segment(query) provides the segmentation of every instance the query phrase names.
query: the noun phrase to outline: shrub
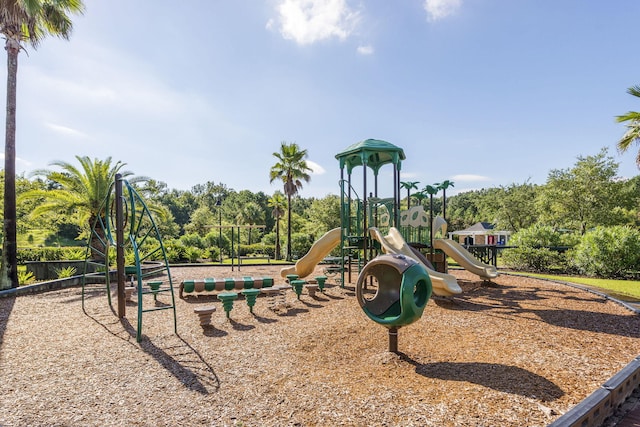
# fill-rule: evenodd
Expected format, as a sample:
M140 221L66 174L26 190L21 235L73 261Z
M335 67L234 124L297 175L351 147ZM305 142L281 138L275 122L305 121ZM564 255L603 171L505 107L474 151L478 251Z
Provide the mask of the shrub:
M185 253L186 257L189 262L194 263L198 261L198 259L202 258L203 254L203 250L197 247L187 247L185 251Z
M545 248L537 248L523 246L519 247L506 249L502 252L502 261L508 267L516 270L520 270L538 272L548 272L557 268L563 269L566 265L566 259L564 254Z
M18 280L19 286L27 285L35 282L35 276L33 272L27 271L18 271Z
M204 251L203 256L204 258L209 259L213 261L219 261L220 257L220 250L216 247L210 247Z
M77 269L72 266L71 266L59 269L55 269L55 272L58 279L67 278L75 276L77 273Z
M612 227L598 227L584 235L579 243L570 254L571 261L581 273L590 276L609 278L623 277L627 274L637 270L640 263L640 231L626 226L614 226Z
M184 246L189 247L195 247L201 249L206 249L207 245L204 239L199 235L195 233L190 233L192 234L187 234L180 237L180 241Z
M561 234L555 231L552 227L536 224L528 228L523 229L514 234L509 243L514 246L536 248L554 246L560 246L562 241Z

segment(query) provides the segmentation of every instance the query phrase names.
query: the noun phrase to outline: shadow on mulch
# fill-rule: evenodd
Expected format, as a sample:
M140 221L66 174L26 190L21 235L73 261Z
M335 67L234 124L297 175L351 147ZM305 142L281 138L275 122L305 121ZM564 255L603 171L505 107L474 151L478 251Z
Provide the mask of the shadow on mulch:
M228 335L228 332L224 331L225 330L218 329L211 325L203 325L202 327L203 331L203 335L209 337L223 337Z
M201 354L186 341L177 334L173 335L179 340L178 345L173 345L165 349L158 347L143 333L141 343L136 343L135 339L137 334L135 329L127 319L123 318L107 325L85 311L86 315L112 335L135 347L138 347L151 356L164 368L177 379L187 388L201 394L208 394L219 391L220 381L211 365L205 361ZM122 326L126 335L122 336L119 331L110 329L118 326ZM115 314L112 307L111 312ZM113 319L110 315L108 319Z
M11 297L0 298L0 343L2 343L4 334L7 326L8 320L15 304L16 296L9 296Z
M239 331L247 331L255 329L254 325L247 324L243 324L238 322L233 319L229 319L229 323L231 324L233 329Z
M451 381L471 382L498 391L548 401L557 400L565 394L556 384L539 375L518 367L491 363L469 362L460 363L452 362L441 362L420 364L403 353L400 354L401 359L415 366L416 373L429 378Z
M302 313L306 313L310 311L308 309L296 308L291 308L293 309L288 309L286 312L282 313L277 313L281 316L295 316Z
M535 314L541 321L550 325L578 330L595 332L634 338L640 338L640 317L634 318L624 315L604 313L585 310L550 309L546 308L538 309L522 308L521 303L525 302L529 304L548 299L544 294L553 294L568 299L594 303L607 303L607 299L594 294L591 298L577 297L572 290L543 289L535 287L526 289L520 289L509 286L488 287L481 285L472 288L466 289L464 293L451 299L435 299L435 303L444 308L450 309L472 311L493 311L505 314L518 315L528 313Z
M260 323L269 324L278 322L278 320L277 319L260 316L254 313L253 315L257 322L258 321Z

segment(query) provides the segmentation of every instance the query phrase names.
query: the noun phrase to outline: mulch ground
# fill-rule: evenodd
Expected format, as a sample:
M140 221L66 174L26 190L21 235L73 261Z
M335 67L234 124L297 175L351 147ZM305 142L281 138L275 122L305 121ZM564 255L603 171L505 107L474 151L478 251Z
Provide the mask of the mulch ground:
M127 306L127 318L119 320L109 308L104 290L96 284L87 289L86 313L82 311L80 287L0 300L0 426L204 426L545 426L586 397L640 353L640 317L617 304L592 293L546 281L503 275L488 285L466 271L453 271L465 292L451 299L431 298L420 320L399 330L399 354L388 353L388 330L368 319L356 301L353 283L342 288L331 281L325 293L312 297L305 293L299 300L288 290L286 305L272 310L269 298L261 295L251 315L244 300L236 301L228 321L218 300L206 295L177 300L178 335L174 334L171 309L143 314L143 341L136 342L137 312L135 302ZM186 279L239 276L271 276L281 285L277 267L244 267L233 274L228 267L175 268L171 270L175 285ZM217 306L210 326L200 327L194 308L209 305ZM158 296L159 305L169 302L168 294Z

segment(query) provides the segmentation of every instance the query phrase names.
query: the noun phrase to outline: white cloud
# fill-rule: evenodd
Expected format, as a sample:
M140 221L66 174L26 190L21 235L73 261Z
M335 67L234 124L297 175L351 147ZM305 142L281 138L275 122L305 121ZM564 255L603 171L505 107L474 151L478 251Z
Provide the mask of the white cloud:
M325 173L326 171L323 167L316 163L312 161L306 159L306 163L308 167L312 169L312 174L317 175L321 175Z
M346 0L281 0L277 6L277 10L279 14L280 32L285 39L290 39L301 45L311 44L318 41L334 37L344 40L349 36L359 21L359 12L353 10L347 5ZM273 20L269 20L266 26L270 30L275 24Z
M360 46L357 48L357 52L362 55L372 55L374 52L374 50L372 46L370 45L366 45L368 46Z
M460 7L462 3L462 0L424 0L424 8L427 13L427 19L432 22L442 19L455 13Z
M33 163L27 160L23 159L19 157L16 157L16 164L21 164L25 166L26 167L30 167ZM0 159L4 160L5 156L3 152L1 152L0 155Z
M479 175L467 174L461 174L457 175L454 175L451 180L455 182L454 183L458 181L467 182L478 182L491 181L491 178L489 177Z
M80 138L86 138L87 136L86 134L78 130L65 126L55 124L51 123L45 123L45 126L50 129L57 133L61 134L65 136Z

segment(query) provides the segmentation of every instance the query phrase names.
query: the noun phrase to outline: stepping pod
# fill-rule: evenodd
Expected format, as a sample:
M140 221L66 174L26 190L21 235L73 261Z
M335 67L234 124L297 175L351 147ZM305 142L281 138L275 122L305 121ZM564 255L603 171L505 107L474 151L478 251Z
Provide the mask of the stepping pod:
M235 299L236 300L238 295L234 292L222 292L217 295L217 298L221 300L227 318L230 318L230 312L233 308L233 304Z
M245 295L245 296L247 304L249 307L250 313L254 314L253 313L253 308L256 302L257 297L260 292L261 292L260 289L246 289L241 292Z
M291 283L294 289L298 299L300 299L303 287L306 282L305 280L292 280Z
M327 277L325 276L318 276L314 278L317 282L320 292L324 292L324 288Z

